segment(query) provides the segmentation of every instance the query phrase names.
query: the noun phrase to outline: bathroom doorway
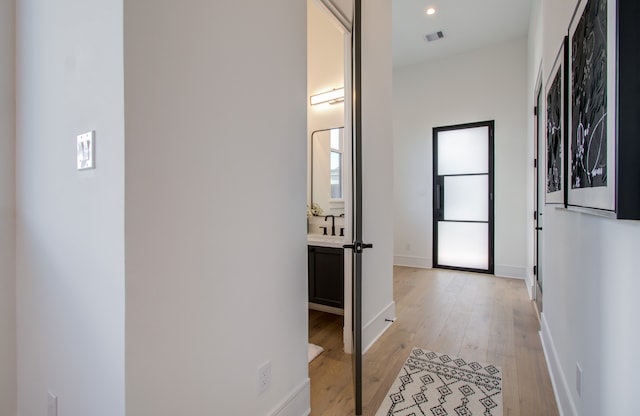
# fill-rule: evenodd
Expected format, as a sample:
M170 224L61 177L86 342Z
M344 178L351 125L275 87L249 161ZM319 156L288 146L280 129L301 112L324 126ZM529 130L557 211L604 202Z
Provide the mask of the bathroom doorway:
M352 295L352 257L344 254L343 245L352 241L351 191L352 187L351 163L352 154L351 35L351 7L330 0L307 0L308 70L308 160L308 192L307 199L309 287L309 323L310 339L317 332L339 327L341 351L351 354L353 348ZM310 359L320 351L335 347L336 341L328 341L331 347L310 341L309 350Z

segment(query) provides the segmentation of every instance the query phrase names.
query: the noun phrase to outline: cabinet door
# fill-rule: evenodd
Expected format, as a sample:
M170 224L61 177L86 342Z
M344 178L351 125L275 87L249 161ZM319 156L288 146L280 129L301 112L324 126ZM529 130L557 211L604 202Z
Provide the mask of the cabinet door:
M344 290L344 280L343 249L312 246L308 246L308 253L309 291L309 302L335 307L343 308Z

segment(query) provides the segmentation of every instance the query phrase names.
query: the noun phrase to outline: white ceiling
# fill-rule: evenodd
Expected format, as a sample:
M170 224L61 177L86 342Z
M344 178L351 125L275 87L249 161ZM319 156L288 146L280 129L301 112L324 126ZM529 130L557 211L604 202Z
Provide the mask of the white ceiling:
M408 65L466 52L524 36L528 33L529 17L532 0L392 0L393 17L393 63L395 67ZM427 43L423 35L438 31L444 32L444 38L435 42ZM436 7L436 15L428 16L424 11L430 6Z

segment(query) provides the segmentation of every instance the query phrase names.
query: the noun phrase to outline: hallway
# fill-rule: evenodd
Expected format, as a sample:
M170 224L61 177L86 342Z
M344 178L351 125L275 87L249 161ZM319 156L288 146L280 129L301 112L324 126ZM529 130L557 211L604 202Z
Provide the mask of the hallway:
M501 366L503 371L504 415L558 415L555 400L538 333L539 327L532 302L528 298L523 281L447 270L394 267L394 292L397 320L372 348L363 356L364 404L364 415L373 416L413 346ZM353 389L351 385L351 357L341 351L342 317L310 311L309 326L310 342L323 346L326 350L310 364L312 416L353 415Z

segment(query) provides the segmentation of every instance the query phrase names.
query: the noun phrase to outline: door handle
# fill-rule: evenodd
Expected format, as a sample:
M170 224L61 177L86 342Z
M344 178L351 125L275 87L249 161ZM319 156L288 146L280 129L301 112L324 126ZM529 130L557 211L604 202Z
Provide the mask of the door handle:
M541 227L535 227L535 230L541 231L544 229Z
M441 201L442 203L441 197L442 187L440 184L436 184L436 191L435 196L436 200L435 201L436 209L441 210Z
M368 243L364 243L361 241L354 241L353 244L347 244L343 245L343 248L352 249L353 249L355 253L359 254L363 252L364 249L373 247L373 244Z

